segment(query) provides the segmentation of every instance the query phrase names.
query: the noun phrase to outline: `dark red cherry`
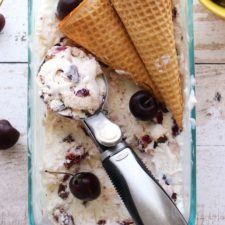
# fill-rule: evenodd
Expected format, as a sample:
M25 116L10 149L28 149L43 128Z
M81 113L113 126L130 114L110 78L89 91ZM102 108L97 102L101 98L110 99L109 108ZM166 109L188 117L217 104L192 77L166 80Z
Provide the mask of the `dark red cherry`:
M57 7L57 11L56 15L59 20L61 20L65 17L77 7L82 1L83 0L59 0Z
M156 100L152 94L147 91L143 90L139 91L132 96L129 103L130 110L133 115L138 119L145 121L153 119L157 114L158 110L158 108Z
M2 31L5 26L5 19L4 15L0 14L0 33Z
M19 138L20 134L9 122L10 121L4 120L0 120L0 150L4 150L10 148L15 145Z
M96 199L100 196L101 190L99 179L93 174L89 172L80 172L82 173L78 173L73 176L70 181L69 186L71 193L77 198L84 201L91 201Z

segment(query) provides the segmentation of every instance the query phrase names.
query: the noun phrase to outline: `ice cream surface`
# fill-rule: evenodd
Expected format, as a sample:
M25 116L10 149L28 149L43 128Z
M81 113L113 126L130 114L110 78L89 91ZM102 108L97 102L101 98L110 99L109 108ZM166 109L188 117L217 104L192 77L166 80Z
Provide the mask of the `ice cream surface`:
M53 222L62 225L54 217L55 210L63 209L68 215L72 215L75 224L97 224L104 220L106 225L133 224L131 218L101 165L100 154L91 139L87 136L79 122L68 119L58 116L54 113L48 112L45 118L46 140L46 148L44 152L44 160L42 166L43 183L47 197L47 208L45 211ZM170 113L164 113L160 111L155 121L145 122L136 120L129 110L129 101L131 97L139 88L126 78L120 77L116 74L111 74L109 78L109 95L108 104L105 110L109 119L120 126L123 132L123 137L126 142L130 144L139 156L153 173L163 187L172 198L181 210L183 206L181 194L182 192L182 169L180 161L180 140L179 129L175 125ZM99 198L94 201L86 203L73 197L69 190L68 185L69 179L65 181L65 176L61 175L53 175L44 172L45 170L56 171L60 172L65 171L73 173L76 172L88 171L94 173L100 180L102 193ZM61 185L65 185L65 189L61 192ZM67 194L65 198L63 194L65 191Z
M49 220L50 224L59 225L90 225L94 224L101 225L129 225L134 224L130 216L101 165L100 155L95 145L85 132L80 122L65 118L52 111L58 111L51 107L51 101L56 98L61 100L62 96L68 107L80 109L74 113L85 116L81 110L84 106L91 112L98 105L104 90L98 77L103 73L98 68L97 62L91 57L85 54L75 47L67 47L47 59L39 72L39 80L45 101L49 102L49 108L44 116L45 145L42 154L41 161L37 164L41 175L42 195L44 199L41 210L42 217ZM122 74L110 73L108 77L109 88L108 99L105 112L112 121L121 127L123 134L123 139L134 149L181 211L183 212L183 191L182 168L181 160L184 149L183 141L185 129L181 133L171 114L164 106L160 106L158 114L153 120L145 122L135 119L129 109L129 102L132 95L141 89ZM59 41L62 35L57 29L58 20L54 17L57 1L53 0L41 0L37 21L36 35L37 39L38 58L42 58L46 53L51 56L59 46L54 47L47 53L52 46ZM45 173L45 170L60 172L68 172L73 173L85 171L92 172L98 177L101 184L101 194L98 199L88 202L84 202L76 198L70 193L68 176ZM187 73L186 69L185 48L183 42L184 37L181 20L181 4L179 0L174 0L174 24L181 79L185 81ZM81 61L91 66L93 74L84 85L83 80L85 76L82 72ZM93 95L87 96L87 104L76 93L82 88L86 88L87 84ZM77 71L82 79L77 85L77 76L68 77L71 72ZM54 96L49 96L49 90L46 85L56 86ZM74 91L68 90L72 82ZM83 101L70 101L74 98L82 100ZM93 67L97 68L95 75ZM77 53L73 56L73 49ZM57 79L52 80L53 76Z
M49 50L38 74L37 78L41 91L41 96L49 109L62 115L76 119L83 118L94 113L99 109L103 101L103 99L106 94L106 88L103 77L103 74L100 66L93 56L85 54L83 51L75 47L65 46L55 46Z

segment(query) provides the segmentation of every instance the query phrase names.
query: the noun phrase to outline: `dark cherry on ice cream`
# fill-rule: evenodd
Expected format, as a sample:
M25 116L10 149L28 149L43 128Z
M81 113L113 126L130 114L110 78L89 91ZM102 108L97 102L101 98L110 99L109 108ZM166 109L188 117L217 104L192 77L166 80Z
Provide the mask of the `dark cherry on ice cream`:
M56 14L58 19L61 20L65 17L77 7L82 1L83 0L59 0L57 7L57 12Z
M71 193L77 198L84 201L90 201L94 200L98 198L101 192L101 190L100 183L98 179L94 174L87 172L80 172L82 173L78 173L71 178L69 185Z
M101 187L100 182L97 176L90 172L81 172L73 174L72 173L62 172L55 172L46 170L45 172L51 174L60 174L65 175L69 177L71 177L69 183L69 187L70 191L74 196L75 197L85 202L91 201L96 199L100 196L101 192ZM68 195L64 196L66 189L67 186L60 184L58 193L61 198L68 197ZM64 194L61 197L60 194Z
M9 122L10 121L4 120L0 120L0 150L4 150L9 148L15 145L19 138L20 134Z
M152 94L147 91L143 90L136 92L131 98L129 104L130 110L133 115L138 119L145 121L153 119L157 114L158 112L158 106L156 100Z

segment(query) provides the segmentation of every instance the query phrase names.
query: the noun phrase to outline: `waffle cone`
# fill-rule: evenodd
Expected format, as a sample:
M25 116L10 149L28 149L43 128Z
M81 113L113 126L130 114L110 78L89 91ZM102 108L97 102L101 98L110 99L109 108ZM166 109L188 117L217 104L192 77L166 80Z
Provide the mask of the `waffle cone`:
M182 127L183 111L183 102L182 89L175 43L174 30L173 28L171 0L116 0L111 0L114 7L122 21L144 64L155 86L160 93L165 103L172 113L179 127Z
M116 70L122 70L128 72L130 78L136 83L152 90L154 95L159 99L161 99L158 91L154 87L146 69L137 52L118 16L108 0L84 0L76 9L60 22L59 27L60 31L66 36L96 56L100 61Z

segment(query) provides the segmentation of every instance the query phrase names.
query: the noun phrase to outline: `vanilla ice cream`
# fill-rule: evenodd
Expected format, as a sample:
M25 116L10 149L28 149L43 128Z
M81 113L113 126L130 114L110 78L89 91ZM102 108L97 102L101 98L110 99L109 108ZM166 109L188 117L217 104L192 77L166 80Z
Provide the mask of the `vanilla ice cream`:
M101 106L104 97L106 93L106 88L103 77L103 74L100 66L93 56L85 54L83 51L75 47L65 46L55 46L49 50L37 76L38 83L40 87L40 94L50 110L57 112L62 115L76 119L83 118L92 114Z
M36 37L37 41L36 50L39 58L43 58L47 52L47 57L38 74L38 81L41 91L40 95L48 106L46 113L43 117L45 133L45 147L42 152L42 160L38 163L41 176L42 195L45 203L41 209L42 217L50 219L50 224L59 225L95 225L129 225L134 224L127 210L110 181L101 164L99 152L79 121L73 120L60 116L57 112L75 118L83 118L88 114L94 113L101 103L102 99L106 92L106 88L101 77L102 72L96 59L71 45L56 46L52 48L54 44L60 42L62 35L57 29L57 20L55 16L57 1L53 0L40 0L40 7L37 22ZM121 127L123 134L123 139L133 148L178 207L183 213L183 193L182 166L181 162L185 129L181 132L173 119L171 113L167 111L165 107L161 106L157 116L151 121L141 121L134 118L129 109L129 103L131 96L141 89L123 75L123 70L118 73L107 74L109 88L108 99L104 111L108 118ZM75 173L85 171L94 173L98 178L101 184L101 195L95 201L84 202L76 198L69 192L69 176L45 173L45 170L57 172L64 172ZM174 0L174 23L177 49L181 75L185 85L187 71L186 50L183 42L184 34L182 30L180 0ZM189 93L185 92L185 105L188 105ZM80 91L84 89L89 91ZM186 110L190 110L187 106Z

